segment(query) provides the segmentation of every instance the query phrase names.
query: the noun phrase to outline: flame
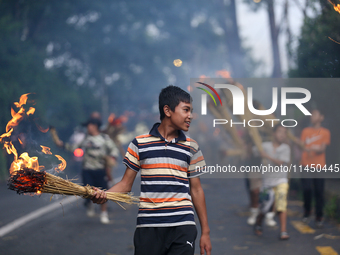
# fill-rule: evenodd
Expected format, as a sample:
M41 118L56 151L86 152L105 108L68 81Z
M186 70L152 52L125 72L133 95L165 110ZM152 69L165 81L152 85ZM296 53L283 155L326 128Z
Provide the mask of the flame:
M48 154L52 155L52 152L51 152L49 147L44 146L40 145L42 147L42 151L44 154Z
M10 139L14 128L15 127L24 119L24 117L35 113L35 108L31 107L29 109L27 112L23 106L26 104L28 97L29 93L26 94L22 95L19 100L19 102L14 102L14 105L18 108L20 108L18 112L16 112L12 107L11 109L11 113L12 119L7 123L6 128L6 133L0 136L0 142L4 144L4 148L5 148L8 154L13 154L14 156L14 161L18 161L18 154Z
M29 93L21 96L19 102L15 102L14 105L20 109L16 112L12 107L11 112L12 119L7 123L6 128L6 132L0 136L0 143L3 143L6 150L8 154L14 154L14 159L10 167L10 179L12 179L10 189L17 190L18 193L32 192L38 194L42 193L40 189L44 183L43 177L45 173L41 172L45 167L39 165L38 157L30 157L27 152L22 153L19 157L17 151L12 142L12 134L15 127L26 117L35 113L35 108L30 106L27 112L24 106L27 102ZM54 155L62 162L54 169L57 171L63 171L66 167L66 162L60 155ZM40 145L43 153L47 154L52 155L50 148L42 145ZM50 128L44 129L36 124L38 129L43 132L47 132ZM32 172L36 173L36 177L32 178ZM20 144L24 144L23 143L18 136L18 140ZM29 103L34 105L34 101Z
M337 6L334 6L334 10L338 12L339 14L340 12L340 4L337 4Z
M16 113L12 107L11 109L11 115L13 118Z
M117 118L115 114L113 113L111 113L108 119L108 121L111 126L118 126L122 124L122 123L126 123L128 121L130 113L129 112L125 112L125 113Z
M229 71L223 69L223 70L216 71L216 75L218 75L222 77L222 78L226 78L227 79L231 78L230 73Z
M29 115L33 115L35 111L35 108L32 107L31 106L27 112L27 117Z
M8 154L14 154L14 159L10 167L10 174L12 175L16 174L16 172L25 168L32 169L36 171L41 171L45 166L39 166L38 157L30 157L26 151L19 156L11 140L11 136L15 127L26 117L35 113L35 108L30 106L26 113L26 111L24 107L27 102L29 93L20 96L19 102L14 102L14 105L20 109L16 112L12 107L11 112L12 119L7 123L6 128L6 132L0 136L0 142L4 144L4 148L5 148ZM55 155L61 162L55 170L60 171L64 170L66 166L66 162L60 155ZM49 147L43 146L41 145L43 153L47 154L52 155ZM47 132L49 128L45 129L42 128L37 125L39 130ZM17 138L20 144L22 144L21 138Z
M49 127L45 128L45 129L40 126L37 124L36 123L36 127L40 130L39 131L43 133L47 133L48 132L50 128Z
M335 40L330 37L328 37L330 40L338 44L340 44L340 42L339 42Z
M55 168L56 171L59 172L59 170L62 171L66 168L67 164L65 160L59 155L55 155L62 163L59 164L58 167Z
M115 118L115 114L113 113L112 112L108 118L108 122L111 123L113 122Z
M44 169L44 166L40 166L38 161L38 157L29 157L28 153L26 152L25 152L21 154L17 160L13 161L10 167L10 173L11 175L20 170L24 168L28 168L32 169L36 171L40 171L40 170Z
M22 105L26 104L28 97L29 94L32 94L30 93L26 93L28 94L24 94L20 97L19 102L14 102L14 105L18 108L22 107Z
M332 2L333 1L328 0L328 2L332 4L335 11L339 13L340 13L340 4L337 4L337 5Z
M200 75L199 79L200 77L200 81L202 81L203 83L204 79L205 79L210 77L204 75Z

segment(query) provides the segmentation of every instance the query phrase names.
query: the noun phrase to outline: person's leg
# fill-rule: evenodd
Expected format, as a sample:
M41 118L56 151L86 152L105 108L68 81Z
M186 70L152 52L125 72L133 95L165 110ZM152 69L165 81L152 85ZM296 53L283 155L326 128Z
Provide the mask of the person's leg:
M164 228L148 227L146 228L136 228L134 235L134 247L135 249L134 254L137 255L166 255L166 250L167 250L165 242L165 237L171 233L171 228Z
M258 216L259 212L259 188L256 188L250 191L251 202L250 215L248 219L247 218L247 223L250 225L254 225L256 221L256 217Z
M248 194L250 194L250 181L248 177L246 177L245 180L245 186Z
M280 224L280 238L281 240L285 240L289 239L289 236L287 232L287 199L289 187L288 183L281 183L274 188L275 196L275 207L277 212L278 212Z
M83 168L82 173L83 186L84 185L88 185L93 186L93 179L91 175L92 175L92 171L90 170L84 170ZM95 215L95 209L94 205L90 199L85 199L85 200L84 204L86 208L86 212L88 217L94 217Z
M315 204L316 223L320 222L321 224L323 217L324 198L324 179L322 178L316 178L312 181L314 181L314 186Z
M268 226L273 227L277 225L276 221L274 220L275 214L275 200L274 203L272 206L272 207L268 213L266 213L265 218L265 222L266 226Z
M280 228L281 232L287 232L287 211L282 211L284 212L278 212L278 214L280 222Z
M99 169L101 170L95 170L94 182L94 186L98 187L104 190L108 189L107 188L107 183L105 179L106 173L107 172L103 169ZM104 204L101 204L101 210L100 219L101 223L106 224L110 223L107 210L107 203Z
M308 178L302 178L301 181L303 193L304 207L304 218L308 218L309 217L311 212L312 194L312 179Z
M250 212L250 216L247 220L247 223L250 225L254 225L256 221L256 217L258 216L259 212L259 197L260 189L262 184L262 180L259 178L251 178L249 179L250 185L250 195L251 205Z
M266 213L268 213L272 207L275 199L274 194L274 192L272 188L263 188L262 186L260 193L259 197L260 197L259 203L260 203L259 207L260 211L260 214L257 216L255 225L254 226L254 231L256 235L262 235L262 223Z
M258 208L259 206L259 196L260 188L259 187L252 190L250 190L251 206L251 208Z
M287 211L282 211L284 212L278 212L280 223L280 240L288 240L290 238L287 231Z
M169 235L166 239L171 242L169 249L168 249L166 254L169 255L194 255L195 247L195 240L197 236L197 229L195 225L184 225L186 226L182 226L174 227L176 232L173 232L173 236Z
M265 216L265 214L261 212L260 212L257 217L256 220L256 222L254 226L254 231L255 235L261 236L263 234L262 231L262 225L263 219Z
M105 204L101 204L101 212L107 211L107 203L103 203Z

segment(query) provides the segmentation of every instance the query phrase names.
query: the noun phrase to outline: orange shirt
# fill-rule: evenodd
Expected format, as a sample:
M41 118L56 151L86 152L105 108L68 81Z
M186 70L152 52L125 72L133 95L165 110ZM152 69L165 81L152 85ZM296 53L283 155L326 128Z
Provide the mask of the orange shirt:
M308 148L312 146L313 145L320 145L324 144L329 145L330 143L330 132L328 129L321 127L317 129L316 129L312 127L308 127L302 130L301 139L304 143L306 148ZM321 153L311 152L304 151L302 155L301 161L301 165L306 166L312 164L319 164L323 167L326 163L326 161L325 152Z

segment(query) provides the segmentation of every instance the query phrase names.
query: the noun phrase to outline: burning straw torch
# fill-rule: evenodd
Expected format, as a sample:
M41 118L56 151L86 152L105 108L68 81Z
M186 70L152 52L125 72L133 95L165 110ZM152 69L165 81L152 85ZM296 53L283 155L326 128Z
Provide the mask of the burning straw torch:
M35 108L26 105L29 94L25 94L20 97L20 101L13 104L20 110L16 111L11 109L12 118L8 123L6 127L6 132L0 136L0 142L3 143L8 154L14 154L14 159L10 168L10 177L8 181L8 185L9 189L17 191L18 194L27 193L34 193L38 194L43 193L80 196L84 198L91 198L93 193L95 192L94 188L88 185L85 187L74 183L42 170L44 169L44 166L39 166L38 157L29 157L28 153L24 152L19 156L12 142L12 133L22 120L26 118L30 115L34 114ZM122 202L130 204L135 204L139 202L138 198L125 193L113 192L107 192L107 199L117 203ZM54 170L57 172L63 171L66 167L66 162L60 155L54 155L61 162ZM43 153L53 155L49 148L41 145L42 151Z

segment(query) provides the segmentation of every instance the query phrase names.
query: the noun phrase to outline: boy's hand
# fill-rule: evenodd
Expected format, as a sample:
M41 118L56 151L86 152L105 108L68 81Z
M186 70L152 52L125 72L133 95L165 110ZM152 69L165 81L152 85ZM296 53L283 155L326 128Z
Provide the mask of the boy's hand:
M212 248L209 234L203 234L201 235L200 244L200 254L202 255L206 254L207 255L211 255L211 250Z
M106 193L103 191L99 189L94 187L95 192L93 194L91 199L93 203L102 204L103 204L107 202Z
M260 154L262 158L267 159L268 159L269 155L268 157L268 154L263 151L260 151Z

